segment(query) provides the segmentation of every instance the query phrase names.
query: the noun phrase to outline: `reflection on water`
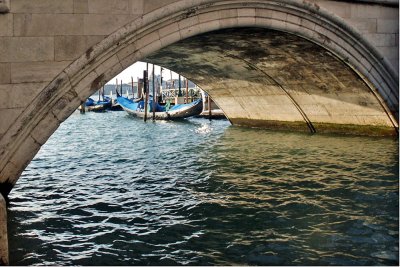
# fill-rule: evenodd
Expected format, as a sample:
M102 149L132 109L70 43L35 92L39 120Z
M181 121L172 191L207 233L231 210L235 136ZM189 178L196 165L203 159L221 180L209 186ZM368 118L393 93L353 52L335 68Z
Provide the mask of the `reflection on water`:
M101 114L89 113L85 115L73 114L49 140L23 174L10 196L12 203L9 209L10 260L12 265L56 264L93 265L235 265L239 264L262 265L398 265L398 156L398 142L392 139L378 138L314 135L276 132L233 127L226 121L210 121L202 119L192 119L180 122L147 123L131 118L120 112Z

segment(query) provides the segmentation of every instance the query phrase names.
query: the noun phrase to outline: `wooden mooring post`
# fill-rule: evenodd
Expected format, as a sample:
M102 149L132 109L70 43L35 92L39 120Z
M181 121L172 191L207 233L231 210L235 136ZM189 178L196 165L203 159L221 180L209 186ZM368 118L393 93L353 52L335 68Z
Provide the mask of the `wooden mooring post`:
M153 93L152 110L152 118L154 122L155 120L155 115L156 103L155 86L155 73L154 68L155 70L155 66L153 63L152 76L152 89Z
M148 77L147 70L144 70L143 79L143 88L145 96L144 103L144 122L148 121L147 120L147 113L148 107L147 109L148 103L148 97L149 93L148 86Z
M164 101L163 96L163 75L162 77L163 71L163 67L160 67L160 91L159 91L161 95L161 99L162 103Z
M84 101L82 101L80 107L80 112L81 114L85 114L85 112L86 106Z
M132 99L136 98L134 96L134 83L132 75L131 77L131 84L132 98Z
M186 96L185 101L187 105L188 103L188 94L189 90L188 92L188 86L189 82L187 78L186 79L186 91L185 92Z
M179 73L178 78L179 81L178 82L179 84L179 86L178 89L179 87L178 92L178 97L181 97L182 96L181 85L181 76Z
M209 95L208 96L207 98L208 106L209 119L211 119L212 115L211 106L211 99Z

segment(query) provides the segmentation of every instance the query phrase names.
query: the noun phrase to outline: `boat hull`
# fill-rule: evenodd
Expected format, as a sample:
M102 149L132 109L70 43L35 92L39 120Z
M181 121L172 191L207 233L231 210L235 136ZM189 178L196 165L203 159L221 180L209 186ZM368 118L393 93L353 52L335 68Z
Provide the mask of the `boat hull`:
M155 112L155 120L176 120L185 118L198 115L202 112L202 103L201 99L188 104L181 105L181 107L176 109L172 109L168 111ZM129 114L135 117L144 118L145 114L144 110L139 109L137 104L125 98L119 97L118 101L123 109ZM149 111L151 112L147 112L147 118L152 120L153 116L153 112Z
M212 109L211 111L211 115L210 117L210 112L207 110L201 112L197 117L213 119L226 119L226 117L222 110L220 109Z
M81 112L84 111L99 112L103 112L111 108L112 104L111 101L113 101L109 98L105 97L106 98L102 101L95 101L91 98L89 98L85 101L84 105L79 106L78 108Z

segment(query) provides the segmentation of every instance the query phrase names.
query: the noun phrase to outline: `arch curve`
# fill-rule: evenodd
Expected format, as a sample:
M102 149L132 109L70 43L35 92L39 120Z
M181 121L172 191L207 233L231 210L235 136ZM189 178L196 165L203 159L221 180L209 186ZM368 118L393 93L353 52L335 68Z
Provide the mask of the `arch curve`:
M40 148L57 128L78 106L84 100L102 85L131 64L144 58L157 50L189 37L216 30L240 27L255 27L266 28L293 34L310 41L328 50L357 72L374 93L386 111L396 129L398 125L398 76L391 66L370 43L338 17L332 14L315 4L298 0L270 1L209 0L193 1L182 0L168 5L150 12L120 28L102 41L89 49L60 73L52 82L48 84L23 112L5 134L3 140L14 140L9 143L0 145L5 147L0 157L0 183L8 185L1 188L3 195L7 195L23 170L29 163Z

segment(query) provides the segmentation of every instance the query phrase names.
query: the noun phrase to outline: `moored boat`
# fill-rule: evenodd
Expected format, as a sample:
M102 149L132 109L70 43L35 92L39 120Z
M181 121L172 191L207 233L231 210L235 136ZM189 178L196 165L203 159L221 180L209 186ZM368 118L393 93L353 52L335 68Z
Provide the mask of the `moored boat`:
M181 119L197 115L201 113L203 106L201 98L197 100L187 104L179 104L171 106L162 106L155 102L155 110L154 114L155 116L155 120L172 120ZM139 99L134 100L123 97L117 92L117 101L126 112L131 115L135 117L143 118L145 115L145 102L143 97ZM153 114L153 101L154 100L150 99L148 104L147 113L147 118L152 118Z
M202 90L201 89L201 93L203 102L203 107L202 112L197 116L200 117L212 119L226 119L226 117L224 113L211 98L207 93Z
M112 102L110 98L106 97L104 97L104 99L96 102L91 106L89 106L87 107L88 111L97 112L102 112L107 110L111 108Z
M82 112L82 111L101 112L106 111L106 110L111 108L111 103L112 105L111 98L105 96L103 99L104 100L100 100L96 101L91 98L88 98L83 105L79 106L78 109L79 110Z

